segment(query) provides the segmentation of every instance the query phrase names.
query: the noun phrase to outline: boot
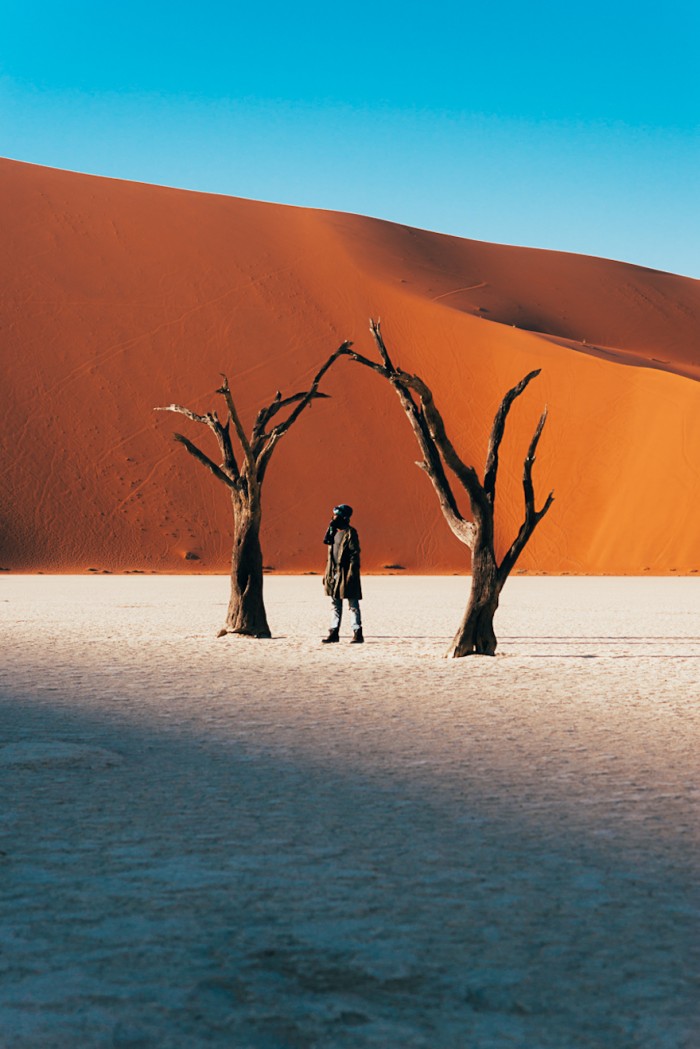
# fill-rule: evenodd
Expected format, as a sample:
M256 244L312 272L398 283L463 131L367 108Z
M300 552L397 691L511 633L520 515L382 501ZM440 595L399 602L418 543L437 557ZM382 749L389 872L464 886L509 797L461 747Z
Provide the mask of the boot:
M359 644L364 643L364 640L362 628L360 628L354 631L350 644Z
M339 642L339 627L334 627L336 628L331 628L327 637L322 639L322 643L326 644Z

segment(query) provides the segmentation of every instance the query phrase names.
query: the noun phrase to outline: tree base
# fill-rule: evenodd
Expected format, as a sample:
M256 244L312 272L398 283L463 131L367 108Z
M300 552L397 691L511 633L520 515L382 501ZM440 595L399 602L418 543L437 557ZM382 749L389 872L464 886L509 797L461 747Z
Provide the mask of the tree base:
M489 656L494 657L498 644L493 625L494 616L497 608L497 597L479 605L474 605L472 597L463 621L446 654L446 658L460 658L471 655Z
M270 631L255 631L243 629L222 628L217 634L217 638L223 637L230 634L235 635L249 637L257 639L271 639L272 635Z
M476 646L461 646L453 643L445 654L445 658L462 658L468 656L479 656L496 657L495 647L493 650L482 649Z

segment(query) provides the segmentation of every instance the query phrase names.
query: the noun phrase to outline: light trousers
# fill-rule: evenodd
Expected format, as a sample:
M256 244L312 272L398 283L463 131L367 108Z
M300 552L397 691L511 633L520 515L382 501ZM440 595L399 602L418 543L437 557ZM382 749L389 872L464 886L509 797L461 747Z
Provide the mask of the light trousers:
M359 601L356 597L347 599L351 617L351 622L353 631L357 631L361 629L362 625ZM338 629L341 623L343 608L343 601L339 598L331 598L332 606L331 629Z

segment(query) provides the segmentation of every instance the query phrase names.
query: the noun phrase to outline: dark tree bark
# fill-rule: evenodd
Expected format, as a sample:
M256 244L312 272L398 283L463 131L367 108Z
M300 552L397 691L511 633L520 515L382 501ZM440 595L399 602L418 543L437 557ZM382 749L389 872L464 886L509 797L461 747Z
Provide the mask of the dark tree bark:
M271 636L263 600L263 559L260 538L261 513L250 506L248 502L232 496L234 520L234 534L231 563L231 583L230 596L225 626L220 635L227 633L236 633L266 638Z
M392 384L406 413L424 458L417 465L426 472L435 490L445 519L457 538L472 550L472 581L468 604L461 624L446 654L450 658L473 654L494 655L497 647L494 620L502 588L534 530L553 502L553 493L549 494L542 507L536 510L532 473L536 450L548 415L545 408L534 432L524 464L523 479L525 518L513 543L499 564L494 550L494 513L499 454L508 414L514 401L538 374L539 370L531 372L505 395L496 414L490 435L483 484L474 468L462 461L448 438L442 418L434 403L432 392L419 376L410 374L394 366L386 349L378 322L370 321L370 328L380 355L380 363L348 350L343 351L353 359L380 374ZM468 496L472 520L468 521L461 514L449 480L450 474L457 479Z
M284 398L279 391L272 402L259 410L250 437L246 434L236 407L227 377L223 375L223 384L215 391L224 398L227 416L223 424L216 411L200 415L183 406L174 404L154 410L176 412L209 428L217 441L222 462L218 464L180 433L174 433L175 440L183 444L189 453L230 490L234 521L230 597L225 624L218 636L232 633L261 638L271 637L263 599L263 559L260 537L262 514L262 485L273 452L278 443L312 401L327 397L318 390L319 382L338 357L349 352L351 344L345 341L327 360L316 374L309 389ZM284 409L290 410L286 418L274 425L269 424ZM234 451L231 429L232 425L240 449L238 457Z

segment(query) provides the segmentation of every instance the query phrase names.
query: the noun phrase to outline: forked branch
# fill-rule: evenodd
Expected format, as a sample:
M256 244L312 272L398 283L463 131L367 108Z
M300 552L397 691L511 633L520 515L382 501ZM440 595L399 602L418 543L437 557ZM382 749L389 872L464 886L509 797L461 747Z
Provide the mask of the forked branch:
M285 407L300 401L307 396L307 392L305 391L282 398L281 393L278 391L274 400L271 404L260 409L253 428L251 444L255 450L256 444L261 438L268 436L265 432L265 428L270 419ZM313 396L313 400L328 398L329 395L316 391Z
M283 399L278 395L270 405L259 413L253 432L255 440L255 459L257 481L261 483L273 451L278 442L287 432L313 400L328 397L318 393L318 387L322 378L339 357L348 353L352 343L346 340L329 357L315 375L308 390L302 393ZM286 419L272 428L269 433L264 432L264 424L282 408L294 403L295 407ZM256 433L262 415L263 416L261 432Z
M351 343L345 340L325 362L315 375L309 389L283 398L279 390L272 402L259 410L250 439L246 434L226 375L222 373L223 382L216 392L223 396L228 412L227 423L222 424L216 412L199 414L181 405L175 404L153 409L157 411L172 411L183 415L192 421L205 425L214 433L222 453L223 463L217 467L210 458L182 435L176 435L176 439L185 445L190 453L228 485L240 491L245 488L252 492L262 481L274 447L313 400L324 399L329 396L319 392L318 387L322 378L338 357L350 351ZM232 423L244 454L243 474L239 468L233 448L230 429ZM267 433L265 428L269 421L282 410L293 406L290 416Z
M541 373L539 368L525 376L517 385L507 392L502 401L496 414L492 427L486 462L483 489L492 504L495 499L495 488L497 475L499 450L504 435L506 420L512 404L516 398L522 394L530 382Z
M181 405L173 404L165 407L155 408L154 411L170 411L181 414L194 421L207 426L215 436L219 445L223 459L221 471L227 479L227 483L237 481L239 477L238 467L230 438L229 424L223 425L220 421L216 412L207 413L200 415ZM177 434L175 438L186 444L186 439ZM208 457L203 456L209 462Z
M504 581L514 566L538 523L548 511L554 500L554 494L551 490L540 510L536 510L532 473L535 461L537 448L547 417L548 412L546 406L533 434L524 463L523 472L523 487L525 502L525 519L512 545L502 560L498 570L499 576Z
M254 457L251 446L242 424L241 420L234 402L227 376L221 372L223 380L222 386L218 388L216 392L222 394L225 400L229 413L230 419L233 423L245 457L249 472L252 472L254 465Z
M239 479L239 471L232 445L230 433L230 419L225 426L221 426L220 444L224 455L224 465L227 473L235 479Z
M432 391L420 377L395 368L391 361L382 336L379 321L370 320L370 328L384 363L384 372L393 384L416 406L408 391L413 390L420 399L420 414L427 427L427 435L439 450L446 464L456 475L471 497L479 498L478 478L474 469L465 465L457 453L447 436L443 420L434 402Z
M428 476L436 493L444 516L450 528L460 541L472 546L474 527L472 523L465 520L459 509L441 459L441 448L435 432L441 429L444 435L444 425L434 405L431 392L417 377L396 368L392 362L382 337L379 321L370 320L370 329L382 360L381 364L357 353L350 353L351 359L378 373L392 384L406 413L423 455L423 461L416 463ZM413 398L412 391L418 393L419 403Z
M395 373L396 371L390 358L381 333L381 326L379 320L375 321L370 317L370 329L376 344L385 368L390 373Z
M434 402L432 391L419 377L403 372L399 372L402 382L416 392L420 396L422 410L428 424L430 436L439 450L446 465L456 476L466 491L475 511L480 512L483 502L483 491L475 469L465 464L456 451L447 435L443 419Z
M227 486L235 489L237 486L235 480L230 477L204 453L185 436L177 432L173 434L174 440L184 445L188 452Z
M346 340L330 356L315 375L310 387L306 392L287 399L289 401L298 400L296 406L287 419L273 428L269 436L277 439L286 433L300 415L317 395L318 387L322 378L332 365L340 356L348 353L352 343Z

